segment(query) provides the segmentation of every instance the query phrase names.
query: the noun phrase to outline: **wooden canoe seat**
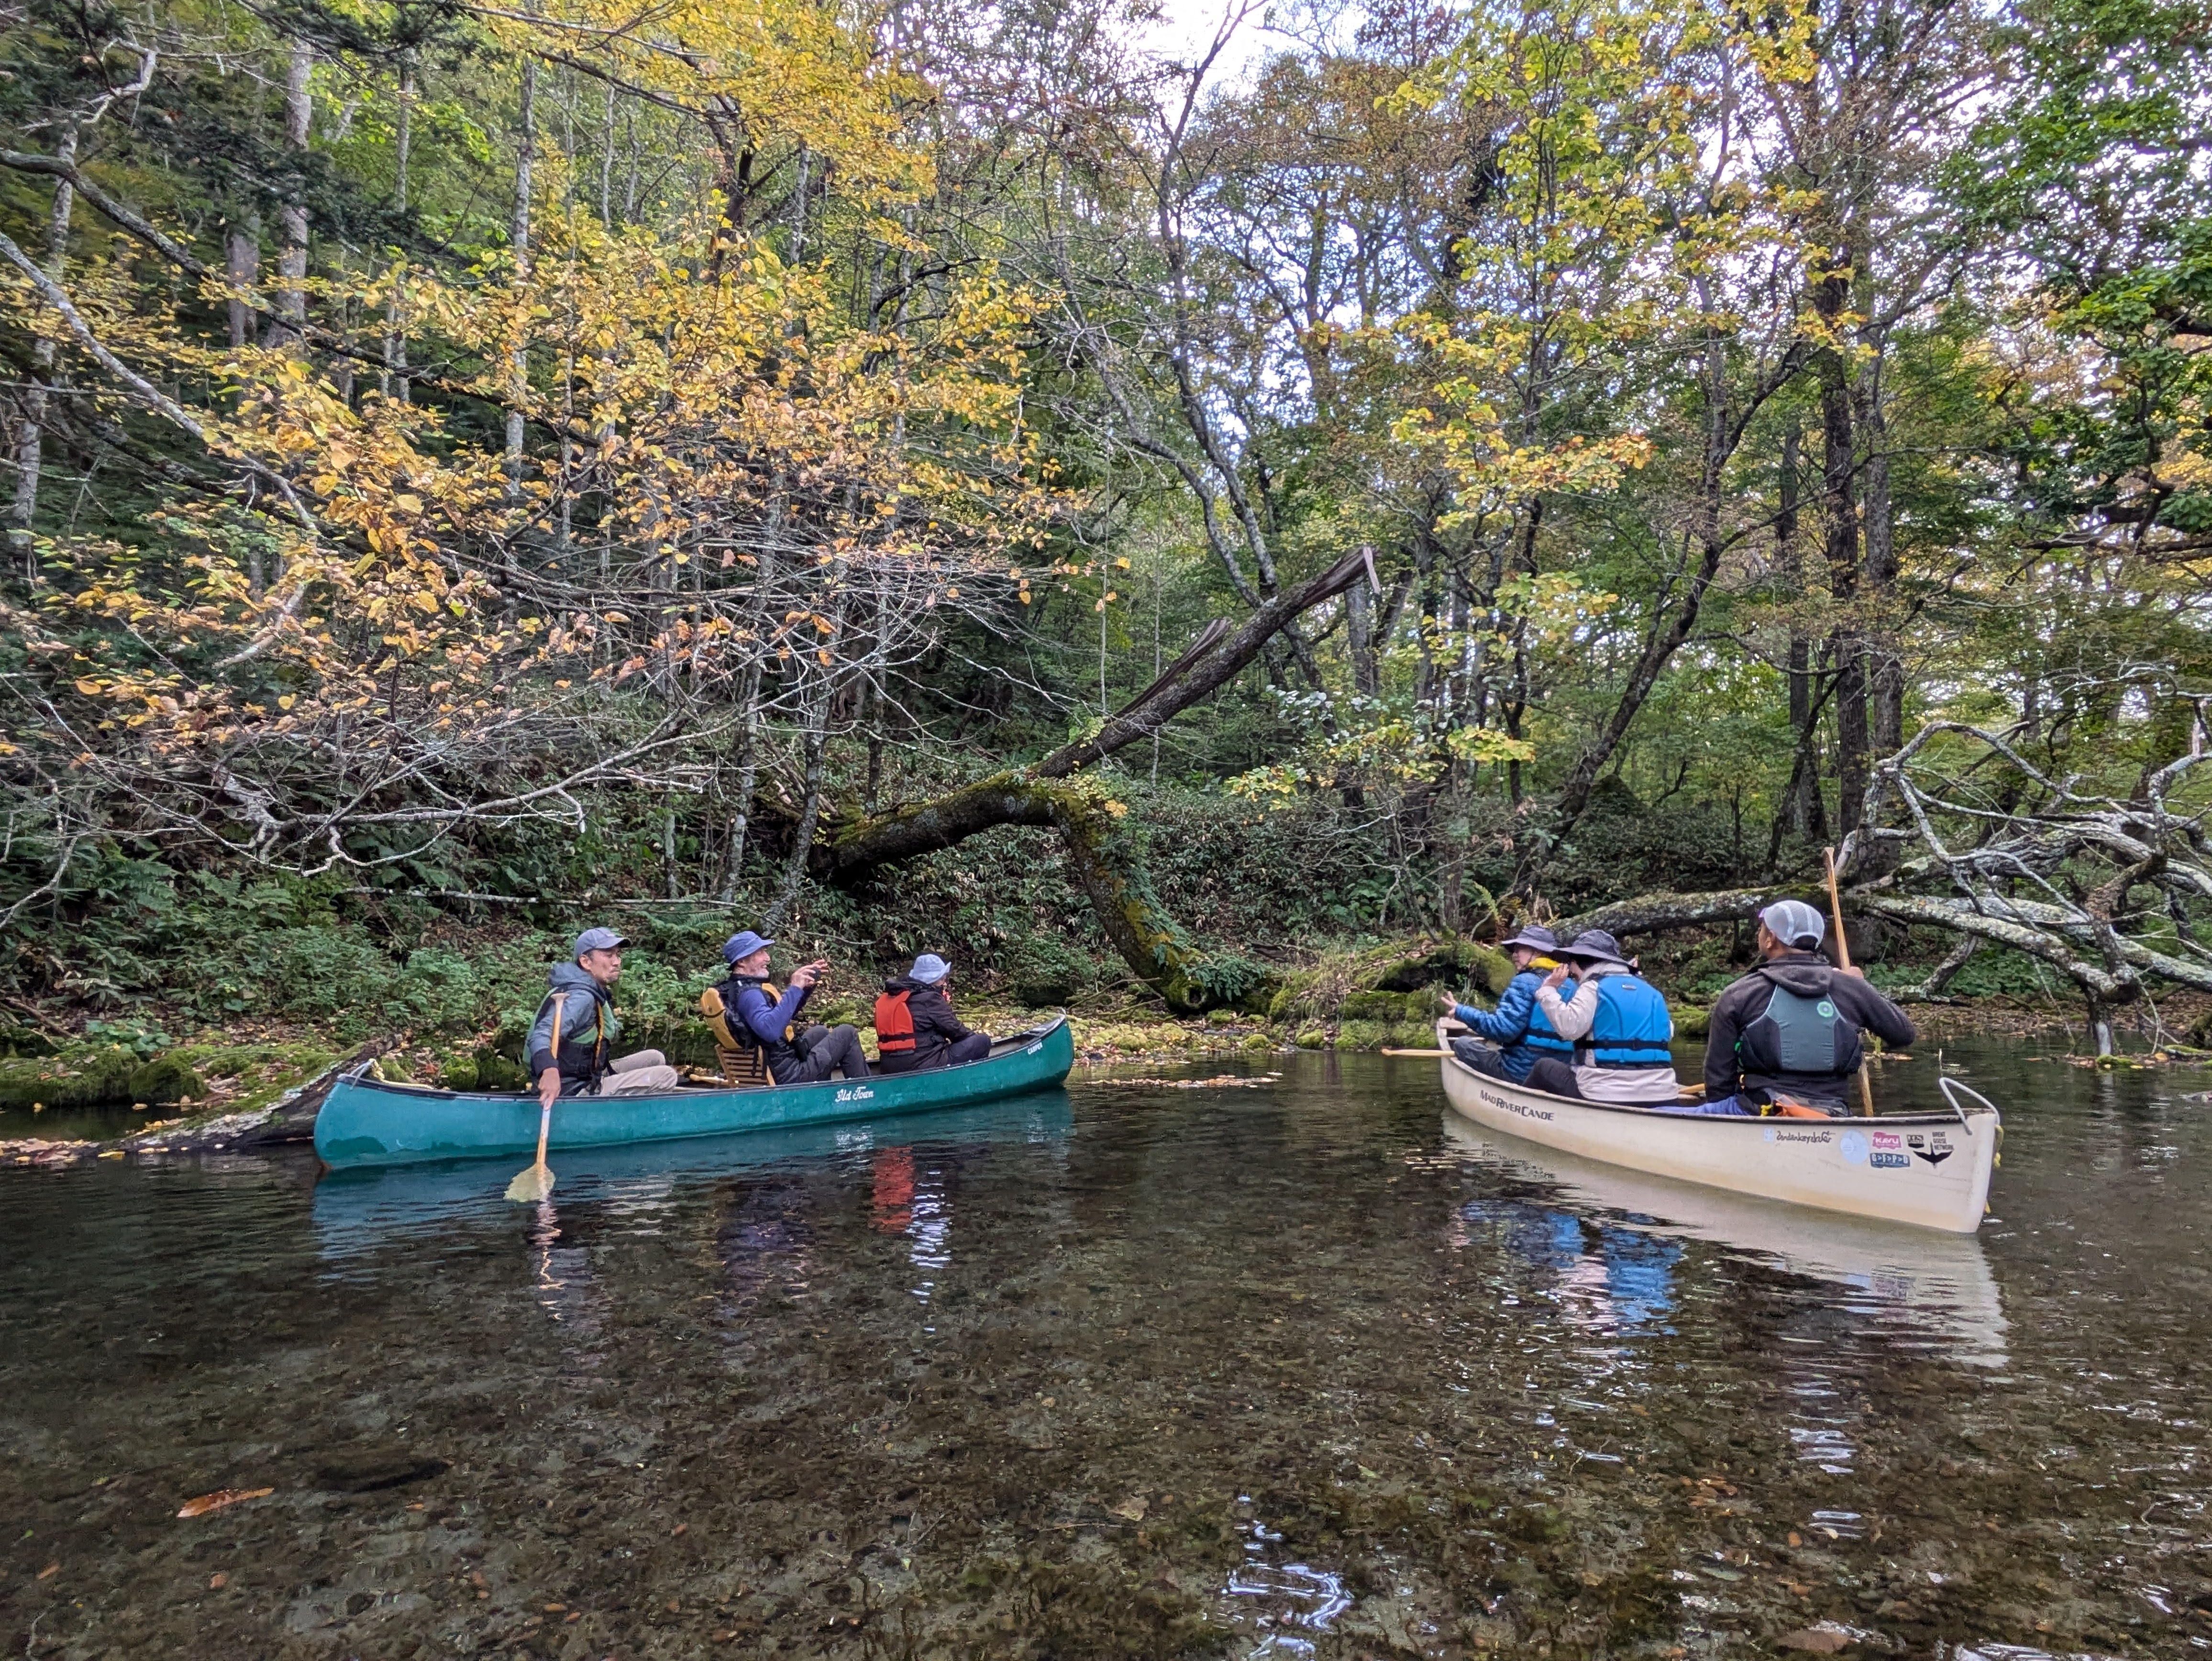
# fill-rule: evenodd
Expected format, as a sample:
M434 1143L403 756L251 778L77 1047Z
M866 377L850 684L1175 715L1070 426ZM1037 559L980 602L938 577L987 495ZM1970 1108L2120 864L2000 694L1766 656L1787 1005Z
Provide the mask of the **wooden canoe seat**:
M719 1068L725 1082L740 1087L773 1087L776 1083L760 1044L741 1041L729 1021L729 1013L717 989L711 987L701 994L700 1008L714 1037Z

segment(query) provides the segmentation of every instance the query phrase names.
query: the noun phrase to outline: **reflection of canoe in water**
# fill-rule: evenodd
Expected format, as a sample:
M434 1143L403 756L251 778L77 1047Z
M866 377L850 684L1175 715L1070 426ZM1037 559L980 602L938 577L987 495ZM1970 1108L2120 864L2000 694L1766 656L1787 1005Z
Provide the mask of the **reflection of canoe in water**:
M1016 1098L927 1113L656 1143L635 1143L574 1151L561 1162L557 1192L562 1208L655 1203L686 1186L904 1147L965 1147L1060 1141L1072 1127L1072 1107L1065 1091L1048 1087ZM391 1238L438 1235L468 1220L513 1220L515 1211L476 1163L458 1163L335 1171L316 1185L313 1215L326 1257L344 1257L374 1248Z
M1942 1112L1825 1120L1698 1116L1558 1098L1480 1074L1448 1053L1441 1062L1443 1088L1453 1108L1482 1127L1609 1165L1820 1209L1962 1233L1976 1232L1984 1211L1998 1133L1998 1112L1984 1101ZM1948 1098L1973 1093L1947 1078L1941 1081Z
M1880 1325L1939 1337L1951 1360L2001 1366L2006 1359L2004 1318L1997 1287L1979 1242L1952 1233L1901 1227L1880 1220L1808 1211L1786 1204L1629 1171L1554 1150L1532 1148L1522 1139L1482 1135L1452 1112L1443 1119L1446 1138L1470 1158L1510 1178L1541 1183L1575 1208L1597 1210L1608 1226L1713 1242L1750 1261L1844 1287L1854 1295L1850 1306L1872 1315Z
M689 1087L663 1093L563 1098L552 1110L550 1149L555 1151L770 1129L960 1106L1058 1085L1073 1064L1072 1037L1065 1017L996 1043L988 1057L971 1063L915 1073L767 1088ZM535 1151L540 1112L534 1095L507 1092L467 1093L369 1080L357 1073L337 1082L317 1116L314 1144L323 1162L335 1168L528 1153Z

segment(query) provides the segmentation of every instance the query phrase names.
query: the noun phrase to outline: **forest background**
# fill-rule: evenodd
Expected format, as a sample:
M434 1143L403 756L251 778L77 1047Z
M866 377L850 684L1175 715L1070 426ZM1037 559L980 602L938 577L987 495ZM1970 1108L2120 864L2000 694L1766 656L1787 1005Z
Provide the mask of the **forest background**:
M1496 966L1468 943L1527 916L1610 923L1692 1005L1742 962L1756 898L1817 891L1832 843L1870 972L1908 1000L2005 995L2064 1012L2105 1046L2118 1017L2172 1043L2171 995L2212 991L2204 832L2212 381L2211 28L2201 7L2148 0L1838 0L1741 9L1697 0L1540 0L1290 9L1228 12L1209 50L1160 52L1143 0L748 0L21 2L0 12L0 283L9 495L0 593L0 978L14 1053L210 1057L257 1035L406 1033L443 1077L490 1076L568 934L612 919L638 942L625 997L670 1043L725 934L750 924L839 960L851 990L929 948L998 1001L1238 1012L1304 1042L1413 1017L1387 1001Z

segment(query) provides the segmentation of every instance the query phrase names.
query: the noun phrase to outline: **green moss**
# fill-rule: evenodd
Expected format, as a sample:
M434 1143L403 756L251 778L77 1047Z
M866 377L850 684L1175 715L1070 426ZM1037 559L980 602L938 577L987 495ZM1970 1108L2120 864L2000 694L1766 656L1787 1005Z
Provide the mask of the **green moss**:
M441 1058L439 1067L439 1082L446 1088L457 1091L472 1091L477 1087L478 1074L476 1060L472 1055L456 1055Z
M520 1090L528 1084L528 1076L523 1066L495 1049L482 1049L476 1055L476 1087L483 1090L503 1091Z
M44 1057L0 1062L0 1110L41 1104L49 1110L82 1107L143 1099L131 1095L132 1079L143 1063L135 1051L119 1047L91 1049L71 1045Z
M1710 1033L1711 1007L1692 1005L1680 1005L1672 1009L1675 1036L1680 1038L1704 1039Z
M193 1068L172 1053L143 1063L134 1070L128 1082L131 1101L164 1106L197 1099L207 1094L207 1084Z
M1308 1028L1297 1033L1294 1042L1298 1049L1312 1050L1326 1047L1329 1041L1326 1032L1318 1028Z
M273 1104L283 1092L323 1072L339 1058L339 1052L313 1043L268 1043L243 1045L190 1044L178 1047L170 1055L208 1080L228 1085L219 1104L224 1112L251 1110Z

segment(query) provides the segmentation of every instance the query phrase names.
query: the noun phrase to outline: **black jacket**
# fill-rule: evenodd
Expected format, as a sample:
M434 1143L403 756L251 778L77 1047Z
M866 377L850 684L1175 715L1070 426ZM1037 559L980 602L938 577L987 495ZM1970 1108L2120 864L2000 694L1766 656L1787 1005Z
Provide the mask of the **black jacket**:
M1917 1036L1913 1025L1902 1011L1861 978L1844 974L1812 952L1794 951L1762 964L1726 989L1712 1006L1705 1065L1706 1098L1714 1102L1741 1092L1765 1096L1780 1092L1830 1103L1845 1100L1846 1084L1861 1065L1860 1033L1871 1032L1892 1047L1909 1046ZM1764 1018L1778 989L1809 1000L1831 1001L1837 1013L1835 1053L1830 1065L1820 1070L1791 1070L1782 1067L1774 1023Z
M878 1070L886 1074L903 1073L943 1064L945 1054L953 1043L971 1035L970 1030L959 1021L940 985L916 982L909 977L898 977L883 983L885 994L909 993L907 1007L914 1025L915 1048L908 1052L883 1054L878 1041Z

